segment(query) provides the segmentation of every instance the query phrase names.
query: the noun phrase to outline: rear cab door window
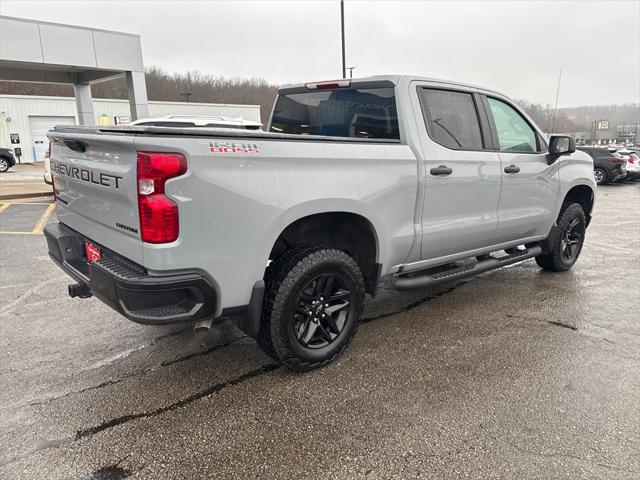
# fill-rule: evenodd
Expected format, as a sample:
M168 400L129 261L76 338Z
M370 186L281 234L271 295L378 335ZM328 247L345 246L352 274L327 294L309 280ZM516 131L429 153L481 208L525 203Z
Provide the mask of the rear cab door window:
M421 89L421 100L423 108L423 113L428 131L433 140L439 144L453 150L482 150L484 146L478 113L472 93L443 90L429 89Z

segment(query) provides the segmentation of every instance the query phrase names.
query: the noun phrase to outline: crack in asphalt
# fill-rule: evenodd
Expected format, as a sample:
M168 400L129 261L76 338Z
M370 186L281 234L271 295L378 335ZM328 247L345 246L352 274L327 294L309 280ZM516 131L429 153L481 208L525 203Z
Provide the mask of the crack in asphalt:
M117 417L92 427L77 431L73 436L60 439L46 441L42 442L35 448L21 455L0 459L0 466L6 465L44 450L60 447L95 435L106 430L122 425L131 421L143 418L151 418L183 407L199 399L215 394L228 387L234 386L256 377L281 368L280 364L266 364L239 376L233 379L218 383L196 393L171 404L149 411Z
M79 440L83 438L90 437L105 430L115 427L139 418L148 418L157 416L162 414L182 407L194 401L218 392L225 388L236 385L244 381L280 368L280 364L267 364L259 367L236 378L228 381L215 384L190 396L178 401L151 411L127 415L112 419L94 427L77 431L75 436L75 440Z
M93 385L61 394L34 400L26 403L15 405L7 410L12 410L26 406L35 406L42 405L74 395L79 394L117 384L129 379L143 376L160 368L177 364L196 357L208 355L220 349L225 348L244 338L248 338L245 334L231 340L223 344L216 345L200 352L193 353L171 360L164 361L155 366L139 370L125 374L118 378L105 381L97 385ZM187 330L183 330L157 338L157 340L179 334ZM147 346L155 345L155 341Z
M549 323L549 324L574 331L578 331L578 327L575 326L570 324L565 323L558 321L553 321L551 320L546 322Z
M60 439L41 442L36 448L17 456L0 459L0 467L9 464L47 449L57 448L86 438L90 438L99 433L141 418L151 418L185 406L197 400L219 392L225 388L234 386L248 380L281 368L280 364L266 364L231 380L215 384L188 397L168 405L149 411L117 417L92 427L76 431L75 435ZM176 359L160 363L157 367L141 370L115 380L109 380L98 385L67 393L59 397L55 397L39 403L35 402L29 405L42 404L77 393L93 390L119 383L129 378L143 375L158 368L173 365L200 356L208 355L217 350L228 346L248 336L243 335L235 338L224 344L217 345L201 352L192 353ZM427 302L452 292L469 281L461 281L435 294L429 295L400 309L363 320L362 323L367 323L400 313L409 311ZM187 330L180 330L158 338L153 344L162 338L177 335Z
M372 317L365 318L361 322L362 324L371 322L397 314L406 312L418 307L425 303L452 292L465 284L469 282L469 280L464 280L466 281L461 281L437 293L428 295L425 297L419 300L399 309Z
M217 350L230 346L238 341L249 337L246 335L240 335L225 343L214 346L206 350L199 352L195 352L173 360L164 361L160 363L160 367L170 366L196 357L209 355Z
M219 349L227 347L236 342L249 337L246 335L241 335L223 344L217 345L203 351L193 353L171 360L164 361L156 366L132 372L117 379L111 379L98 384L67 392L63 394L42 399L31 401L25 404L14 405L10 410L16 409L25 406L35 406L47 404L60 399L117 384L129 379L143 376L162 367L170 366L196 357L209 355ZM427 302L452 292L469 281L461 281L435 294L431 294L419 300L399 309L372 317L363 319L361 323L367 323L401 313L409 311ZM156 338L144 348L156 345L160 341L166 338L177 336L189 331L191 329L181 329Z

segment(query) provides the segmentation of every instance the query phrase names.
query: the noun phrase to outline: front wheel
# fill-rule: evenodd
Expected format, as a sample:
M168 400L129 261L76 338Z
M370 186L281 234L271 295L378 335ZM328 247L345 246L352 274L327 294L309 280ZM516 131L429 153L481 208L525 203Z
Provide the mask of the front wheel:
M333 249L305 248L284 255L269 266L265 279L266 288L262 320L257 342L266 352L291 370L306 371L326 365L338 357L350 342L358 328L364 300L364 283L362 273L356 262L345 252Z
M0 157L0 173L3 173L9 170L10 166L9 162L6 158L2 157Z
M583 209L581 205L577 203L573 203L564 206L560 214L557 225L558 229L555 236L550 253L540 255L535 258L538 265L546 270L557 272L569 270L576 262L581 252L584 241L586 230L586 217Z

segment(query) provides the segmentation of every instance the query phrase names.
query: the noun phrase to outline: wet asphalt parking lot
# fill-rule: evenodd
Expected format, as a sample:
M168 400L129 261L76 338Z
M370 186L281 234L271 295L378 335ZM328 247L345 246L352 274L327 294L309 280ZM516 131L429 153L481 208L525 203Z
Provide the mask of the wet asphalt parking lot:
M328 367L306 374L293 374L276 365L226 320L206 334L194 332L189 326L147 327L129 322L96 300L69 299L65 289L70 280L47 258L45 238L37 232L48 205L0 205L0 479L235 478L264 479L557 478L640 479L640 183L604 186L597 193L595 213L581 258L571 271L561 274L543 273L533 260L434 289L401 294L384 285L379 296L368 301L364 323L344 356Z

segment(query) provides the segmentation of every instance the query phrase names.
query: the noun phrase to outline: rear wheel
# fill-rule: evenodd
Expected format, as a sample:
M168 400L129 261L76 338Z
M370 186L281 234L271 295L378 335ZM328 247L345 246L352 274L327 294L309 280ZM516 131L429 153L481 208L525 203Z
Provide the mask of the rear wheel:
M600 168L595 168L594 171L594 178L597 184L597 185L601 185L607 183L608 179L607 180L607 175L605 170Z
M328 364L340 355L350 342L358 328L364 299L364 283L361 271L356 262L345 252L331 249L306 248L287 254L269 266L265 280L266 288L261 327L257 343L269 354L291 370L306 371Z
M577 203L572 203L564 206L560 214L557 225L558 229L550 253L537 256L536 261L539 266L546 270L558 272L565 271L571 268L578 258L581 252L584 241L586 230L586 219L584 211L581 205Z
M10 167L9 161L4 157L0 157L0 172L3 173L7 171Z

